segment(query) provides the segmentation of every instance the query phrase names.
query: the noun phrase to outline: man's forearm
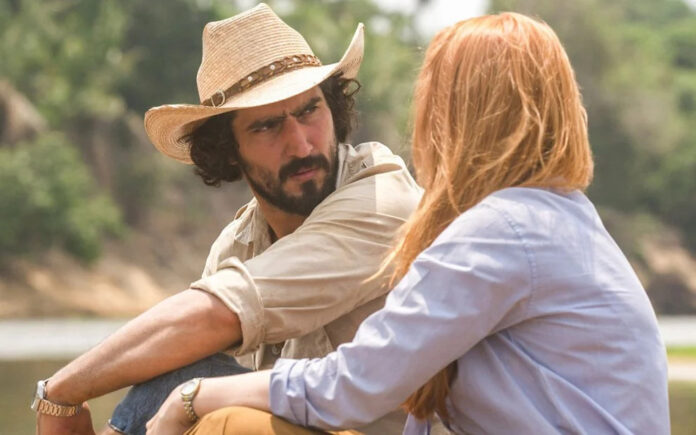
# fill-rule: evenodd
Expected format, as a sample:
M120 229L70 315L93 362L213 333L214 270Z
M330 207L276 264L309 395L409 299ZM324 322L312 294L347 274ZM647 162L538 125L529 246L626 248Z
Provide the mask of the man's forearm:
M187 290L166 299L128 323L97 346L76 359L51 377L48 386L48 399L60 403L77 404L129 385L142 382L161 374L183 366L226 348L241 340L241 328L238 316L227 308L218 298L202 291Z

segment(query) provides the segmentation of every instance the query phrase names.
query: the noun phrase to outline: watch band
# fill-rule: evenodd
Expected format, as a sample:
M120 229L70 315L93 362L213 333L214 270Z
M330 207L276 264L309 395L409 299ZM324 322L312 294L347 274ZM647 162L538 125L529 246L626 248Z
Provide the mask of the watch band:
M32 405L33 410L38 413L58 417L71 417L78 414L81 409L81 405L68 405L70 406L56 404L45 399L36 399Z
M191 422L196 422L199 418L196 414L193 408L193 400L198 392L200 388L201 380L204 378L194 378L184 384L181 388L180 393L184 408L187 416Z
M46 398L47 384L49 380L42 380L37 382L37 387L34 399L31 405L31 409L38 413L58 417L71 417L78 414L82 410L82 405L63 405L52 402Z

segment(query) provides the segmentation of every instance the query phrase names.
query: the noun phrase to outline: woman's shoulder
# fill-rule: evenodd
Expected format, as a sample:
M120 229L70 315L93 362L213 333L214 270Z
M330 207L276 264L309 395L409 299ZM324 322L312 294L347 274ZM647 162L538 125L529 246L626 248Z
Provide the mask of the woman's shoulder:
M587 197L581 192L577 190L567 191L563 191L555 189L527 187L512 187L499 190L487 196L478 204L501 210L514 211L518 211L527 210L532 211L551 210L562 211L576 209L582 209L593 208Z
M564 221L575 221L591 223L595 224L599 217L594 207L587 197L581 192L577 190L567 192L553 189L549 189L525 187L514 187L500 190L484 198L472 211L476 208L491 209L506 217L506 219L518 226L537 225L541 222L550 223Z
M463 213L442 233L446 237L466 233L484 237L497 237L524 238L530 232L537 234L541 232L552 233L564 227L597 226L599 218L592 204L583 193L578 191L564 192L548 189L521 187L503 189L490 194L476 205Z

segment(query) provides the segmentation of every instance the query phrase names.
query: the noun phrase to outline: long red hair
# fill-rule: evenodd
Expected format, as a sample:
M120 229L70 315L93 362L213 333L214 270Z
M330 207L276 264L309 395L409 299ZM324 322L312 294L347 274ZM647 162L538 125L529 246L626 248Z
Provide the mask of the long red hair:
M495 191L512 186L548 187L567 191L586 188L592 179L593 163L587 135L586 115L573 71L566 53L552 29L544 23L516 13L504 13L469 19L440 31L429 45L415 88L412 156L417 180L426 190L419 206L402 230L403 236L384 263L393 267L392 284L401 279L417 256L458 216ZM404 404L405 409L418 418L426 418L436 411L444 418L448 418L445 403L452 379L456 374L456 362L452 362L411 395Z

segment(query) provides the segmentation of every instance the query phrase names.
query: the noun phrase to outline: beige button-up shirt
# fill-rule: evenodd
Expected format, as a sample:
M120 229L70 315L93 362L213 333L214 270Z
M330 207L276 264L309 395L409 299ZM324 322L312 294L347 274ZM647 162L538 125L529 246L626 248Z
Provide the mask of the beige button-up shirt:
M217 296L239 316L243 339L232 351L241 363L253 369L270 368L278 358L305 358L322 357L336 349L338 345L351 340L360 323L370 314L382 307L387 290L385 276L370 279L377 271L400 228L418 204L422 192L409 173L402 159L394 154L384 145L373 142L354 146L338 144L338 170L336 190L317 206L297 230L271 244L268 225L254 199L239 210L233 222L228 225L213 244L201 279L191 284L191 288L207 291Z

